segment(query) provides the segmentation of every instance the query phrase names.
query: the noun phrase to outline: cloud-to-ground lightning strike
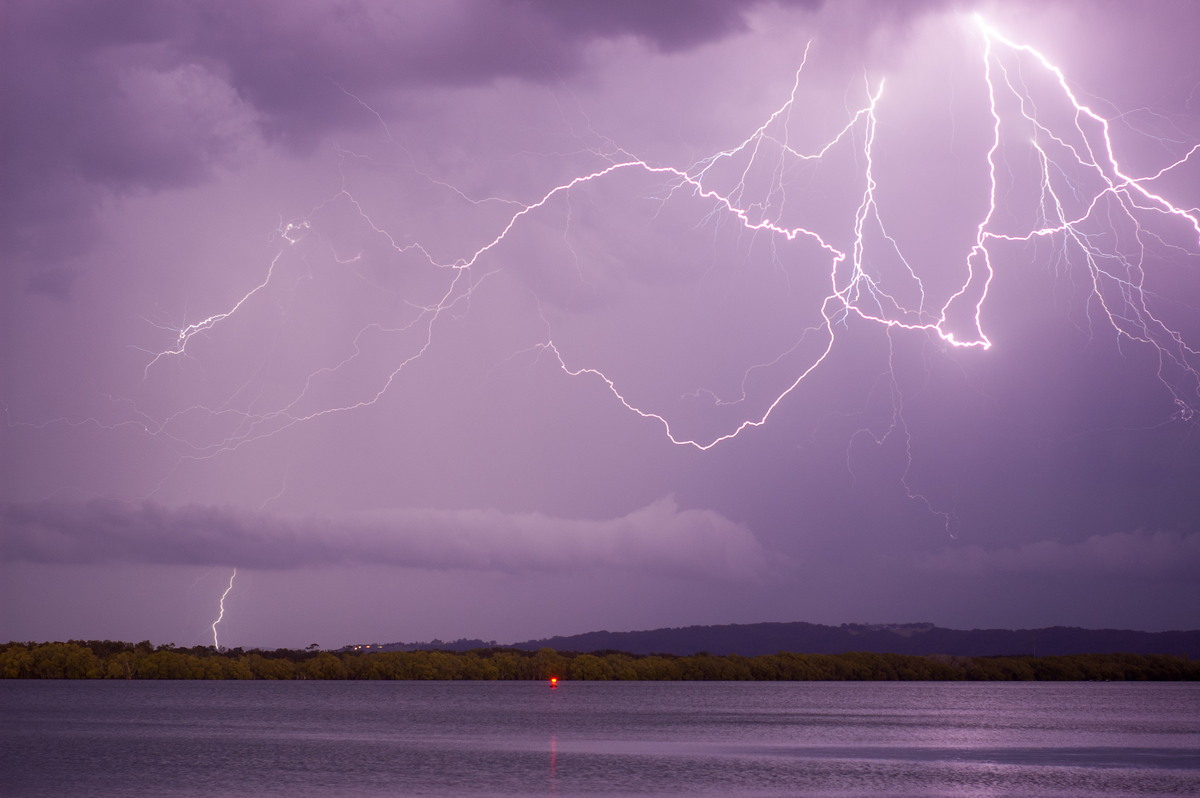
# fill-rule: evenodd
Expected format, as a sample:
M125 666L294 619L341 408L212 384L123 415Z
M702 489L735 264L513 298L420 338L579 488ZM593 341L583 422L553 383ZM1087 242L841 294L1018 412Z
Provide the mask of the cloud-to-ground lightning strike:
M213 637L213 645L214 649L220 650L217 627L222 622L225 612L225 599L232 590L235 578L238 570L234 568L231 574L228 584L219 599L219 607L218 614L211 626Z
M291 399L266 412L237 411L240 421L229 435L206 443L190 441L170 431L175 417L191 412L228 413L232 410L194 407L146 427L181 448L184 457L207 458L318 417L372 405L391 389L402 372L434 345L436 328L444 315L465 308L482 281L495 272L475 273L521 224L580 187L635 172L664 182L662 204L679 197L709 204L708 219L729 218L749 233L809 244L828 275L823 296L813 298L814 317L803 335L819 337L815 352L770 397L760 397L758 408L723 430L703 436L678 432L666 413L647 408L600 368L578 364L550 332L528 350L548 355L566 375L595 379L628 411L660 425L670 443L705 450L767 423L778 407L836 352L840 331L853 319L892 331L924 334L948 347L987 350L993 345L986 321L989 293L997 274L996 247L1052 239L1070 263L1080 263L1089 294L1089 322L1105 322L1119 338L1153 348L1160 363L1158 375L1175 402L1177 419L1190 419L1200 405L1200 351L1155 309L1155 299L1145 285L1146 249L1162 241L1144 226L1148 217L1191 230L1190 255L1200 247L1200 211L1176 204L1154 184L1198 157L1199 143L1143 177L1133 176L1122 164L1108 118L1080 100L1064 73L1043 52L1013 41L979 17L969 33L980 42L982 82L990 113L990 139L978 165L987 178L987 194L955 287L934 293L915 265L927 259L903 251L888 229L878 198L876 139L888 111L884 80L865 81L862 101L833 136L807 152L792 145L789 131L808 57L807 49L790 97L742 142L686 167L653 163L612 147L592 153L605 163L552 187L505 218L481 246L450 260L440 259L413 238L386 232L345 186L321 206L279 231L285 246L301 246L325 204L344 202L397 252L417 256L430 267L445 271L444 285L434 301L414 304L412 318L392 330L417 331L414 348L396 354L391 367L378 372L375 386L351 401L307 407L314 380L333 377L360 356L359 338L352 343L354 354L312 373ZM857 164L858 205L840 233L792 218L781 166L770 167L775 179L764 197L751 197L748 175L773 157L781 164L818 162L839 149L850 149ZM1033 150L1041 175L1034 211L1019 211L1037 220L1020 226L998 213L1008 194L1001 162L1003 151L1016 139ZM172 346L154 354L146 367L147 377L168 358L182 356L195 336L214 333L235 314L245 313L281 268L277 253L263 280L224 311L178 329ZM1054 89L1035 101L1029 84L1041 80ZM1132 244L1123 244L1113 227L1129 226ZM900 264L884 274L874 261ZM1065 111L1072 121L1064 126L1052 118ZM452 189L459 198L480 204L460 189ZM358 334L386 329L372 323ZM781 354L798 345L792 340L779 348Z

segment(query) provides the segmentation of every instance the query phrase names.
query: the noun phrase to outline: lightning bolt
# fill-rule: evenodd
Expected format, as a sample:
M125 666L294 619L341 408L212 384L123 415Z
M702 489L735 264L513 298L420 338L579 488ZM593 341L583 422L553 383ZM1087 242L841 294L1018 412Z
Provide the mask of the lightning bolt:
M225 612L225 599L232 590L237 571L235 567L232 572L227 586L219 599L219 609L218 614L211 626L213 635L213 645L215 650L220 650L217 627L222 622Z
M1052 241L1065 265L1077 264L1086 288L1087 321L1104 323L1121 340L1152 348L1159 362L1158 377L1173 398L1176 420L1191 420L1200 404L1200 352L1156 307L1159 300L1147 286L1148 253L1156 247L1175 248L1194 257L1200 244L1200 211L1179 204L1156 186L1197 158L1200 143L1140 177L1122 164L1111 119L1082 101L1060 68L1039 50L1008 38L978 15L969 34L979 39L981 87L986 94L989 133L978 164L986 179L984 202L950 288L934 286L918 269L928 259L905 252L887 224L879 193L877 139L888 114L885 81L866 78L840 126L815 146L802 147L792 125L805 117L798 105L809 59L807 46L788 97L740 142L687 165L667 165L640 158L608 140L588 151L597 163L527 200L471 194L412 166L414 175L475 209L488 208L491 233L448 258L432 243L391 232L350 189L349 167L370 159L339 147L340 189L302 216L280 224L273 237L281 243L260 280L221 311L171 329L170 345L148 354L143 377L148 380L170 360L191 357L198 338L215 335L236 316L254 311L284 278L297 279L289 252L308 253L326 245L338 266L353 270L360 254L338 251L320 235L319 215L335 207L348 208L363 227L425 279L426 299L406 298L401 319L364 324L349 343L349 353L313 370L282 398L260 401L261 373L253 374L218 405L194 404L161 417L136 409L130 422L176 449L182 459L209 459L322 417L371 407L396 386L408 368L431 351L444 320L468 314L474 294L501 270L494 257L516 231L584 189L633 175L658 183L660 208L675 200L700 203L708 209L701 223L730 224L775 246L790 241L821 270L823 286L811 299L810 323L769 358L744 370L740 396L726 399L703 387L689 393L723 407L757 404L717 431L690 432L666 411L640 400L610 369L582 362L548 321L545 336L525 349L570 377L592 381L626 411L657 426L670 444L706 451L767 423L776 411L832 357L846 328L861 323L884 330L891 349L893 335L920 334L947 349L989 351L987 309L1001 247ZM811 219L788 193L787 176L842 155L854 160L854 211L838 224ZM364 363L366 347L392 342L388 363L373 373L373 384L342 401L321 400L321 390ZM1005 150L1028 146L1039 174L1030 212L1007 208L1015 179L1006 173ZM901 388L891 380L892 426L876 442L895 432L908 442ZM752 399L748 386L752 373L791 369L772 390ZM222 422L222 432L204 440L182 430L200 416ZM342 90L376 118L388 141L413 161L379 113L346 89ZM1180 245L1149 229L1148 219L1186 231L1189 240ZM756 195L756 179L769 174L766 191Z

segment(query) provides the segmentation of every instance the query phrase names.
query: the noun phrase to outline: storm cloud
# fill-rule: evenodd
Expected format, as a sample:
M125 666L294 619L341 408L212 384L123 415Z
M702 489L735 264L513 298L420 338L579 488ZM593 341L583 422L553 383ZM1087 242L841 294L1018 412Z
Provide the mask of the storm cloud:
M747 31L746 14L766 5L816 12L824 5L820 0L667 0L653 3L522 0L507 2L432 0L395 4L338 0L271 1L242 6L176 0L135 0L114 6L83 0L8 0L0 40L0 105L9 110L0 122L5 189L0 196L0 250L24 269L28 288L63 297L88 263L79 261L100 235L95 214L113 196L198 185L222 168L238 168L265 145L307 153L330 136L376 123L358 104L365 102L401 119L419 112L421 92L494 84L507 79L552 86L588 70L593 44L625 39L667 54L699 47ZM889 5L886 14L853 13L866 34L874 27L904 28L907 21L940 6L936 3Z

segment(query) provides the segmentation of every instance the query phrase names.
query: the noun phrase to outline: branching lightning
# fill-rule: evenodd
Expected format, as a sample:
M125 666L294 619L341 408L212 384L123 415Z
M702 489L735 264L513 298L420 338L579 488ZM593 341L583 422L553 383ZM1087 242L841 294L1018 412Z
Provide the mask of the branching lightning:
M707 222L736 224L749 235L802 244L825 275L823 295L811 298L814 316L801 337L812 350L781 385L730 426L701 435L683 431L667 412L641 402L607 370L580 362L551 330L525 350L546 358L568 376L592 380L630 414L655 423L670 443L704 451L767 423L778 408L833 356L848 324L864 322L893 334L920 334L948 348L989 350L987 303L997 272L997 247L1052 240L1067 262L1079 264L1087 286L1089 320L1105 323L1119 339L1152 348L1159 361L1159 377L1173 399L1178 420L1191 419L1200 405L1200 350L1156 308L1146 284L1147 250L1154 245L1171 246L1147 227L1149 218L1191 232L1183 252L1195 256L1200 248L1200 211L1180 205L1154 186L1200 156L1200 143L1140 178L1122 164L1110 119L1081 100L1062 70L1040 51L1012 40L977 16L971 34L980 40L981 89L987 96L989 139L977 165L987 180L986 199L951 290L935 290L917 267L928 260L922 253L905 253L886 223L877 188L877 135L889 118L884 80L865 79L859 101L836 132L817 147L800 148L791 130L809 57L806 47L790 96L742 141L690 165L667 165L640 158L610 143L591 152L601 163L551 187L527 203L500 197L477 198L418 169L416 173L470 204L510 209L478 246L451 258L439 257L413 233L390 233L346 186L308 214L280 225L276 238L282 243L261 280L223 310L173 330L170 346L151 353L144 372L147 380L170 359L184 357L197 336L214 336L233 316L249 312L278 277L286 249L310 245L321 209L342 202L391 249L436 270L442 281L432 301L408 303L409 317L393 325L367 324L350 343L351 353L312 372L291 396L266 411L195 405L159 419L138 413L146 432L170 443L186 458L209 458L320 417L372 406L396 386L404 371L434 348L439 324L449 315L468 312L472 296L486 279L502 270L494 258L518 228L582 187L634 173L663 183L662 204L678 198L708 204ZM819 163L838 153L849 153L857 165L855 212L838 227L799 218L786 193L785 174L791 166ZM408 349L394 351L391 365L375 375L374 386L345 401L322 402L315 387L356 365L367 336L407 335ZM1002 154L1012 140L1032 148L1040 175L1034 211L1000 212L1008 197ZM179 421L192 414L227 415L237 420L219 440L197 441L175 431ZM744 377L741 397L730 401L701 386L691 394L727 408L748 399ZM750 175L765 168L774 178L763 196L755 196ZM346 91L376 118L389 140L412 160L377 111ZM774 360L748 367L744 376L777 362L800 345L787 340ZM1028 83L1039 80L1055 90L1036 100ZM334 253L338 263L351 264L358 256ZM884 274L878 262L898 264ZM1055 122L1065 108L1070 123ZM894 408L902 401L893 382ZM902 419L892 427L907 436Z

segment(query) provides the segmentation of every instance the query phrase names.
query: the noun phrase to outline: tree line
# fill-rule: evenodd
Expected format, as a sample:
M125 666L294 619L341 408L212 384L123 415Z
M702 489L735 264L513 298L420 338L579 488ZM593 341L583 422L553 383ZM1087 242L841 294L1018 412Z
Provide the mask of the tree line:
M1109 654L973 657L854 652L839 654L780 653L750 657L735 655L636 655L618 651L560 652L547 648L531 651L500 647L464 651L409 651L377 652L294 650L229 649L218 651L210 646L181 647L140 643L74 640L66 642L0 644L0 678L21 679L460 680L545 680L553 676L566 680L783 681L864 680L949 681L1157 681L1200 680L1200 661L1167 655Z

